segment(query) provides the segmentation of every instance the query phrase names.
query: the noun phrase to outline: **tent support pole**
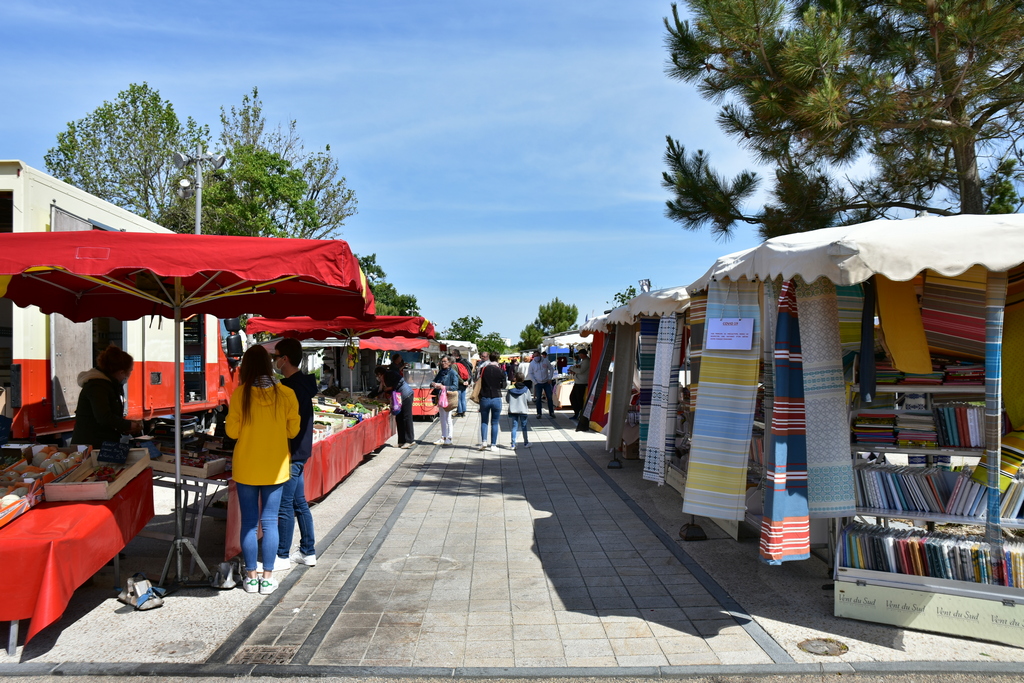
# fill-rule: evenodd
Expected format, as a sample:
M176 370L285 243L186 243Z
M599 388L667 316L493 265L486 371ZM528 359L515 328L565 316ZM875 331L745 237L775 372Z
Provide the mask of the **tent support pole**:
M170 548L160 577L159 586L165 586L172 559L174 557L176 570L175 579L179 586L187 585L184 576L183 554L186 550L199 567L206 579L210 578L210 572L191 541L183 535L183 517L181 468L181 410L182 396L181 373L181 305L174 305L174 383L175 399L174 418L175 470L174 505L175 535ZM180 289L180 279L175 280L176 289ZM194 585L209 585L205 580ZM195 524L201 524L203 520L197 519Z

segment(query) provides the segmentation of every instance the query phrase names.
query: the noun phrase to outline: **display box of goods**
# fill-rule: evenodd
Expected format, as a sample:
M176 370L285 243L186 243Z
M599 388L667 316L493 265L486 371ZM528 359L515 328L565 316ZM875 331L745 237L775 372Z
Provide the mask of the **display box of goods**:
M129 449L124 464L100 461L100 451L92 451L87 459L68 476L61 480L45 484L45 496L48 501L107 500L115 495L136 476L151 466L151 462L147 449Z
M316 443L333 434L333 427L330 425L322 423L314 423L313 430L313 442Z
M58 448L53 446L33 445L20 448L21 459L5 468L0 474L0 528L44 500L44 488L47 483L61 480L69 476L86 456L86 447L76 447Z
M204 449L199 451L182 451L180 471L182 475L205 478L223 473L227 465L226 459L222 456ZM160 457L152 460L151 466L156 471L173 473L175 468L175 456L171 454L162 454Z

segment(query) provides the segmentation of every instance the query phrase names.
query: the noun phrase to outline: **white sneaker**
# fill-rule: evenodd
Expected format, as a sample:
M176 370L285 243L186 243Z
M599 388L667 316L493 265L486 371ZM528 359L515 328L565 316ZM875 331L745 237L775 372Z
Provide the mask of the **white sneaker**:
M452 440L450 438L445 440L444 441L444 445L447 446L452 446L453 444Z
M493 444L489 446L489 451L493 452L497 452L499 450L497 445Z
M243 580L243 585L245 592L250 593L259 593L260 581L258 578L247 578Z
M487 450L488 446L486 443L482 442L475 447L479 450Z
M514 442L513 441L510 445L511 450L515 450L517 447L516 443Z
M293 563L309 566L311 567L317 565L317 559L315 554L305 555L301 551L297 550L291 554L290 559Z
M450 441L445 442L447 441L446 440L442 438L434 441L433 440L433 445L438 445L440 446L445 444L446 443L450 443Z
M278 586L278 581L273 578L268 579L264 578L260 578L258 581L258 589L260 594L265 595L273 593Z

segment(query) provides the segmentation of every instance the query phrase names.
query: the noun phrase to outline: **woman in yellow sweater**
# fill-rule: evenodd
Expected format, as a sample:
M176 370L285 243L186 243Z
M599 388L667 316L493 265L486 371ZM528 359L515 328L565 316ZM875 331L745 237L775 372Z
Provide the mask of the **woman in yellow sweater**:
M241 516L240 540L247 576L243 584L247 592L269 594L276 589L277 583L272 576L278 544L278 513L283 487L290 477L289 439L297 435L300 425L297 397L291 389L273 381L270 355L263 346L253 346L244 353L239 372L240 386L233 392L225 426L228 436L237 440L233 457L232 474L236 487ZM256 527L258 522L263 526L263 576L257 577L256 564L258 544Z

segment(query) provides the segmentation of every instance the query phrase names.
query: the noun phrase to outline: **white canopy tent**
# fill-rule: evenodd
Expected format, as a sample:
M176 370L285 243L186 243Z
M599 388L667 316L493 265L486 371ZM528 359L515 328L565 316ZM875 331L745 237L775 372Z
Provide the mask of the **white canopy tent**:
M908 281L927 268L946 276L960 275L974 265L984 265L989 271L1002 272L1024 262L1024 214L1005 214L1001 215L965 215L946 217L929 216L898 221L884 220L786 235L770 239L755 247L721 257L704 275L686 288L690 291L704 290L711 280L765 279L780 275L787 280L799 274L809 283L823 276L840 286L861 283L877 273L895 281Z
M625 307L634 320L644 316L653 317L659 317L675 313L681 313L689 307L689 297L686 287L680 286L650 291L642 293L630 300Z

